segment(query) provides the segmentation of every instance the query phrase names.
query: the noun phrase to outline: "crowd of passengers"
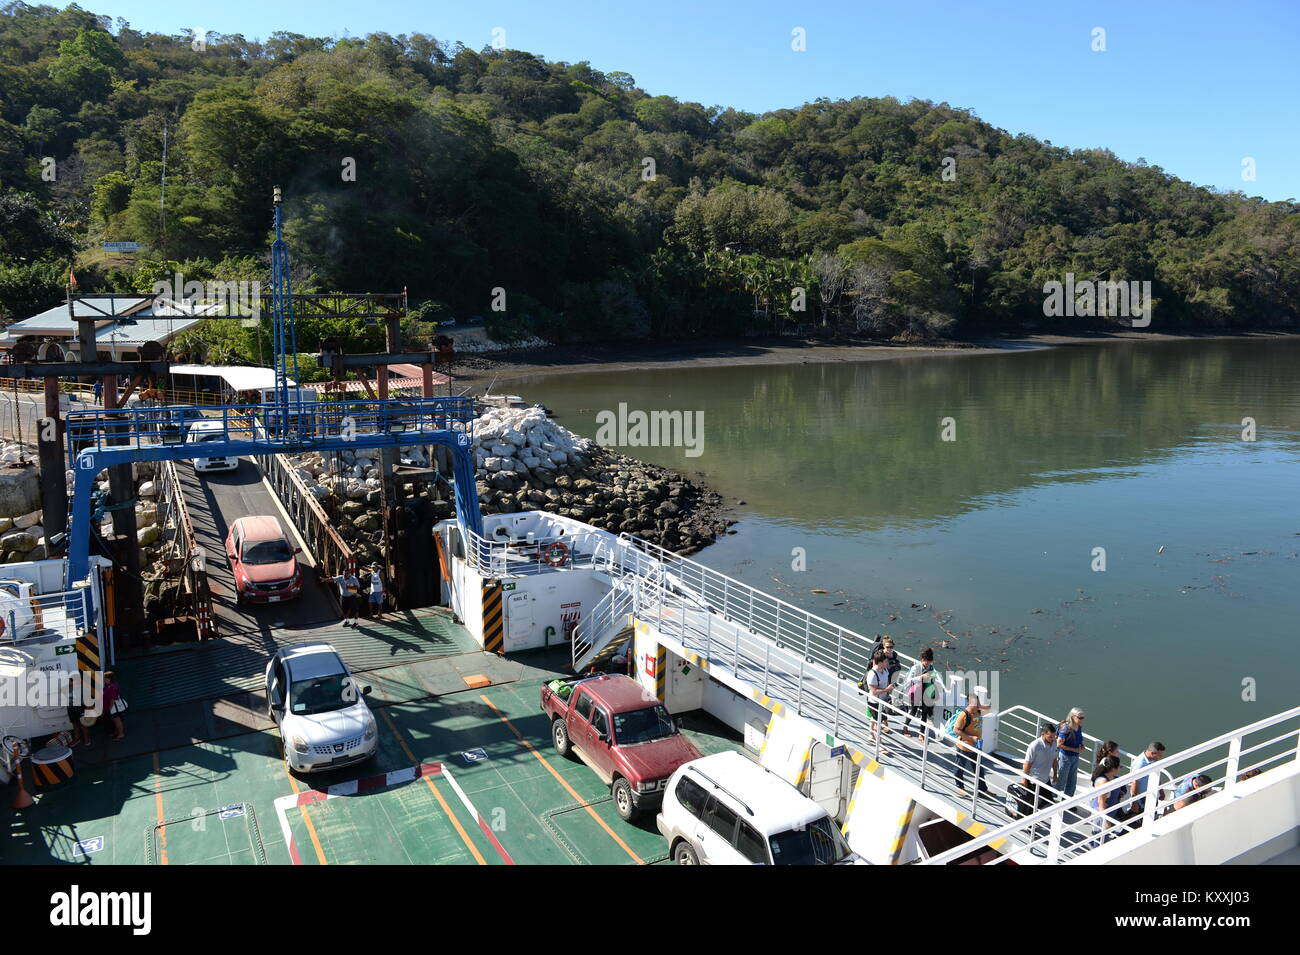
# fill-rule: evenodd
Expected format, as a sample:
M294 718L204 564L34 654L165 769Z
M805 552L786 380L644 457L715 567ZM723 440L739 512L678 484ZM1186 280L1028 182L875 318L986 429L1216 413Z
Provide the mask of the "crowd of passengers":
M901 717L901 735L911 738L913 720L919 736L931 720L940 689L932 648L923 648L919 659L900 681L898 674L904 669L890 636L879 637L870 652L871 665L858 685L869 694L870 742L874 744L889 730L889 711ZM1020 776L1022 814L1028 815L1046 807L1062 794L1069 799L1076 794L1079 764L1085 749L1084 711L1076 706L1061 723L1043 722L1024 755ZM1094 756L1090 782L1095 794L1089 801L1097 843L1142 824L1149 777L1144 776L1116 788L1108 784L1122 774L1120 745L1114 741L1099 742ZM952 769L959 793L968 796L967 778L983 793L991 792L984 779L988 761L977 757L983 745L983 717L992 709L972 694L966 706L955 713L944 728L955 752L935 756ZM1179 780L1161 814L1180 810L1211 793L1212 778L1198 773ZM1139 770L1167 757L1164 743L1152 740L1134 762L1130 770ZM1254 769L1240 774L1238 781L1256 776L1262 770ZM895 694L901 693L903 706L894 704Z

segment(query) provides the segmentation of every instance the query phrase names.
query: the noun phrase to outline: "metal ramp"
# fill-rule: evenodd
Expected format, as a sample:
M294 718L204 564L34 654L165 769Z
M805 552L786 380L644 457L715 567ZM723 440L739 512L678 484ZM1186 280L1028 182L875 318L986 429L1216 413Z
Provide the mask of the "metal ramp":
M774 713L794 712L853 750L857 767L907 787L915 800L975 838L996 830L1000 836L988 845L1005 855L1027 849L1037 834L1007 811L1007 787L1018 780L1021 766L1010 755L980 752L976 757L987 789L977 788L971 768L939 726L911 721L912 739L901 734L906 713L889 701L884 704L892 729L872 741L866 694L855 683L868 666L872 640L652 544L623 536L609 563L612 588L574 634L574 663L589 665L623 630L623 618L651 627L669 649ZM1093 847L1089 829L1064 844L1071 858ZM1049 718L1022 706L1008 708L1018 723L1032 725ZM1067 828L1082 829L1081 820L1091 826L1092 812L1077 805L1067 817ZM947 686L939 705L955 706L960 701ZM1089 762L1085 755L1078 772L1085 780ZM1017 746L1033 738L1011 733ZM957 786L958 766L965 775L965 788ZM906 665L917 662L900 654Z
M891 730L872 741L866 694L852 681L842 678L798 652L800 648L779 645L714 612L693 605L687 598L670 596L655 605L638 608L635 618L681 649L679 655L737 691L756 699L770 710L795 712L857 751L859 768L908 786L913 799L974 836L988 828L1008 826L1016 821L1005 809L1006 787L1017 780L1020 768L993 756L982 757L988 793L978 793L967 768L965 790L955 784L956 750L934 727L913 721L910 728L917 736L910 739L901 734L905 718L899 710L890 713Z

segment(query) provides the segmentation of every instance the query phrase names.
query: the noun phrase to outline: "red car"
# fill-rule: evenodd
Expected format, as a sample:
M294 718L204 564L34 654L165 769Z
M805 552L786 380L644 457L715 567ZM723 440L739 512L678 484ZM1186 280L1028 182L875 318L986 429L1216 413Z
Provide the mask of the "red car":
M303 584L302 573L295 556L302 550L292 544L276 518L271 516L255 516L237 519L232 526L226 542L226 551L233 573L237 599L241 603L269 603L300 597Z
M541 686L541 707L551 720L552 741L561 756L574 752L610 787L616 811L624 821L633 819L639 812L660 806L668 778L680 766L702 755L680 731L676 722L658 699L626 675L605 675L578 681Z

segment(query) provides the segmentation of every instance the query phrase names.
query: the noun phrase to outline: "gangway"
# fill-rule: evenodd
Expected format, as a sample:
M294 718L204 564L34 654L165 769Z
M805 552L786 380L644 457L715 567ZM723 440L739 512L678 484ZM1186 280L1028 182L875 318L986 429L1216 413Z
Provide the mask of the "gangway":
M286 415L282 404L263 404L220 408L220 414L207 414L206 421L219 423L218 438L203 443L204 455L236 457L371 448L385 448L416 444L446 446L452 453L456 517L467 533L480 534L482 526L476 488L471 434L474 411L471 398L437 397L394 400L354 399L313 402L310 410ZM143 407L70 412L67 421L69 465L75 472L69 555L69 581L85 578L89 544L91 487L97 475L107 467L141 461L174 461L194 457L194 446L163 444L164 429L172 422L176 407Z
M162 588L157 597L164 612L154 621L158 627L184 622L192 624L199 640L217 636L213 622L211 593L208 582L207 557L216 555L197 541L190 506L174 461L162 461L159 465L155 482L158 508L158 523L161 528L164 572L160 580Z
M497 592L506 590L505 636L510 637L515 599L535 619L526 602L548 592L577 594L599 589L599 599L588 604L572 634L571 651L575 672L581 672L635 632L637 676L665 700L665 669L692 669L771 716L811 727L812 747L849 756L856 785L865 775L886 781L893 796L959 828L968 840L994 829L1003 834L990 845L1000 853L1011 853L1031 842L1008 809L1007 787L1019 779L1024 748L1036 735L1040 721L1058 721L1024 706L1004 707L984 719L984 748L972 757L985 776L987 790L974 785L977 773L963 763L966 787L957 787L958 753L944 727L948 717L972 694L983 695L979 673L937 674L942 682L932 723L912 721L913 739L901 735L906 713L891 701L876 701L890 714L893 732L873 739L866 694L856 686L868 667L873 640L660 547L625 535L615 536L566 517L534 512L533 516L509 515L489 517L490 536L469 535L462 546L452 541L454 598L472 631L482 619L485 633L500 617ZM557 540L579 557L556 569L538 558ZM1080 759L1079 778L1086 785L1092 758L1087 750ZM476 580L483 582L483 610L478 612ZM532 578L549 573L558 575L550 585ZM1102 741L1085 735L1088 751ZM917 662L900 653L905 668Z

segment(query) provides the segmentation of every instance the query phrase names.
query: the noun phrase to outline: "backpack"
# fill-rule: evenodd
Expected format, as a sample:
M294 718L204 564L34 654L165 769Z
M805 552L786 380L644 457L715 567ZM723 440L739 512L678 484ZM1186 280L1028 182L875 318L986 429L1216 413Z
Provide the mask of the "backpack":
M956 724L961 715L965 713L965 708L961 708L956 710L948 720L945 726L945 735L951 736L957 739Z

